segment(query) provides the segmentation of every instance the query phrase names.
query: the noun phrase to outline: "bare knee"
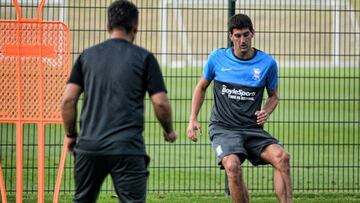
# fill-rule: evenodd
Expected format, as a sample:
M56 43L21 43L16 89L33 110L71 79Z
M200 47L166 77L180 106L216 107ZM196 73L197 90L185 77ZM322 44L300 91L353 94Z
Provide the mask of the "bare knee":
M275 154L275 160L273 165L277 171L278 170L279 170L283 172L286 172L290 171L290 156L286 151L282 150Z
M223 159L222 163L226 171L229 178L238 178L236 177L241 176L241 163L239 157L236 155L229 155Z

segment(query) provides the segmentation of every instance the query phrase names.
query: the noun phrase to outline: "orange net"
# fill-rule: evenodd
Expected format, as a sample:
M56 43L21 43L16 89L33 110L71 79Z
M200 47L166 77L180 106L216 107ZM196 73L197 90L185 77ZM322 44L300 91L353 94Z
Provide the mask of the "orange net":
M17 14L17 20L0 20L0 123L16 123L17 127L16 138L16 202L22 202L22 146L23 148L22 127L23 123L33 123L38 124L38 202L44 202L44 125L48 123L62 123L59 105L64 90L66 81L68 77L70 61L70 31L66 24L61 22L49 21L41 21L41 13L45 0L41 0L38 9L37 18L33 19L26 19L21 17L21 11L19 6L17 0L13 0ZM5 185L2 177L0 177L0 187L3 198L5 194ZM6 197L1 201L6 202Z
M41 121L48 123L61 123L62 121L60 114L60 100L63 93L69 69L70 58L69 54L68 29L65 24L57 22L43 22L39 23L33 22L27 22L23 23L16 21L0 21L0 79L2 82L0 84L0 122L15 122L21 120L25 122L34 123Z

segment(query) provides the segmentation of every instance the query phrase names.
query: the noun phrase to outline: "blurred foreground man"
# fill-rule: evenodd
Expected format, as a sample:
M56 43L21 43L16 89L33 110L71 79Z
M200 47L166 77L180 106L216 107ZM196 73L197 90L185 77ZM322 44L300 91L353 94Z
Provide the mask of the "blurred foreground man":
M167 96L163 78L157 61L152 53L133 44L138 28L139 13L137 7L131 2L124 0L119 0L112 3L108 8L108 32L112 38L83 51L74 64L62 101L62 113L67 140L68 149L74 153L75 159L75 195L73 201L77 203L85 203L96 202L102 183L107 175L111 175L117 195L122 203L146 202L146 187L148 176L148 167L149 159L146 153L143 136L144 124L144 95L148 93L154 107L155 113L163 128L163 136L166 141L171 142L176 141L177 135L173 128L172 121L171 109ZM80 130L79 136L76 129L77 105L79 97L82 92L84 101L80 118Z

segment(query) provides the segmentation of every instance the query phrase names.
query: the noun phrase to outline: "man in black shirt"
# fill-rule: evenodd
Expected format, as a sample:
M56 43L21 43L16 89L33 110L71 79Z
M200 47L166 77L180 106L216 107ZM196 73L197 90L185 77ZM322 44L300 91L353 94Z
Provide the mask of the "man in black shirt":
M112 3L108 9L108 31L112 38L83 51L74 64L64 95L62 103L62 113L67 140L68 149L75 154L75 193L74 202L96 202L102 182L109 173L112 178L116 192L122 202L146 202L147 167L149 159L146 153L143 136L144 124L144 97L147 91L153 104L156 115L164 130L163 134L165 141L172 142L176 140L177 135L172 126L171 108L166 94L166 90L160 68L154 56L148 51L133 44L137 31L139 14L135 4L125 0L119 0ZM84 100L80 120L80 131L78 136L76 125L76 107L79 97L82 91Z

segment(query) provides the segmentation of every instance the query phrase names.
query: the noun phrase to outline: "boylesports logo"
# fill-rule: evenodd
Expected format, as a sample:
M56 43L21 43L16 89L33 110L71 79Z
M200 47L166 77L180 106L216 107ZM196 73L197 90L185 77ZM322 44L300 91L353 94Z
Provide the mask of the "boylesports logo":
M256 95L256 92L251 92L245 91L241 89L234 89L236 88L231 89L227 88L227 86L226 85L222 85L222 87L221 94L223 95L227 94L227 95L229 99L242 100L248 100L253 101L255 100L254 96Z

